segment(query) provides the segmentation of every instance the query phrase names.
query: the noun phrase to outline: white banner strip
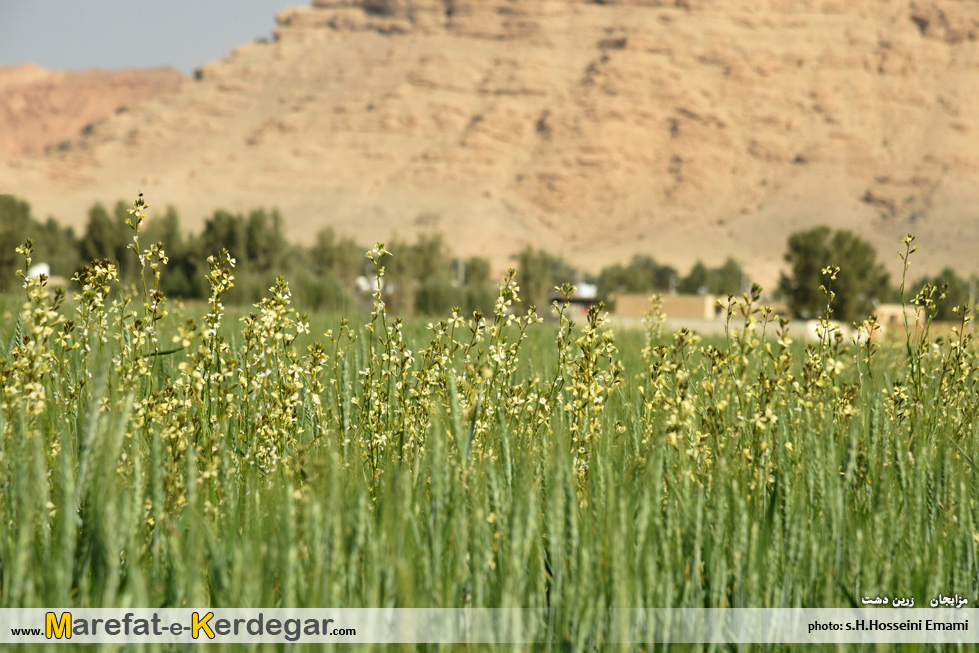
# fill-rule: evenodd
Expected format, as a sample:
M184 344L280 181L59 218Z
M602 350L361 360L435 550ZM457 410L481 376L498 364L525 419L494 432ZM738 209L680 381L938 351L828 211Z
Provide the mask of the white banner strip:
M591 627L568 613L559 616L535 609L419 609L397 608L367 609L209 609L119 609L0 609L0 643L248 643L302 642L323 643L532 643L579 641L592 646L605 643L878 643L979 643L979 616L973 608L755 609L613 609Z

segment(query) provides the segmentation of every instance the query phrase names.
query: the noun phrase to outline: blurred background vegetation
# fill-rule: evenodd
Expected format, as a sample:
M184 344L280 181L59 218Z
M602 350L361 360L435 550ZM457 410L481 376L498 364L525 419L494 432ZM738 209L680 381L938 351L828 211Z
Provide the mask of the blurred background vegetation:
M171 207L148 219L143 229L142 243L162 241L170 261L162 273L162 289L167 296L191 300L204 298L208 292L205 276L207 257L226 247L237 262L235 287L225 298L230 305L251 305L263 297L278 275L286 275L297 303L308 310L348 311L366 303L374 282L374 267L363 254L374 243L359 243L328 228L317 233L310 244L300 245L286 240L279 211L258 208L244 214L218 210L206 218L201 234L188 234L182 227L177 210ZM834 285L833 313L839 320L854 321L868 317L881 302L900 302L900 279L893 284L871 245L849 231L820 226L790 235L784 257L787 269L769 298L785 300L793 317L812 318L823 313L827 297L819 288L827 280L820 270L831 264L843 268ZM513 261L525 306L535 305L542 314L555 297L554 288L566 283L592 288L595 299L612 304L617 293L742 295L752 284L738 260L731 258L714 268L698 260L685 275L647 254L636 254L630 261L606 267L596 275L583 272L553 252L527 246ZM84 230L79 234L50 217L43 222L34 217L28 203L10 195L0 195L0 292L9 292L20 284L15 274L22 262L13 247L32 237L36 244L35 261L49 264L52 275L68 280L87 263L98 258L115 260L124 283L138 279L138 262L127 248L132 232L126 224L128 203L120 201L111 210L98 203L90 208ZM385 244L393 256L385 257L384 295L389 308L400 315L443 315L458 306L464 315L477 311L490 314L496 294L496 275L485 257L457 257L440 234L421 234L414 243L396 238ZM953 307L975 302L977 278L964 278L950 267L936 275L907 280L905 299L910 301L926 282L945 289L947 297L938 310L937 319L954 319Z

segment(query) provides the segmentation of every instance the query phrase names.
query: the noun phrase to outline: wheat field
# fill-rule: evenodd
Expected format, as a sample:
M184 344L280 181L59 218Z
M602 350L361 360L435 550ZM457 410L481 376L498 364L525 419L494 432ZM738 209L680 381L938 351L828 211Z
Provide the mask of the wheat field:
M438 322L405 321L389 313L378 290L370 316L305 315L292 306L287 280L281 279L251 311L226 310L220 298L234 283L234 261L225 251L209 259L212 297L206 306L171 306L157 289L166 249L139 242L143 199L133 204L133 253L142 263L142 284L120 289L114 264L98 260L79 273L72 298L25 274L22 295L4 299L0 364L0 607L490 607L539 609L539 649L592 650L610 642L609 607L850 607L863 596L886 592L922 597L943 593L977 597L976 415L979 351L968 332L971 313L961 308L962 324L944 339L930 338L927 317L941 297L927 288L913 300L926 319L895 346L870 337L847 342L832 331L828 313L819 343L802 347L752 292L728 302L726 336L707 340L686 330L667 334L654 301L643 331L612 333L597 307L578 325L560 300L548 309L525 307L512 273L501 282L493 314L451 315ZM369 252L382 282L386 250L380 245ZM31 243L19 248L29 269Z

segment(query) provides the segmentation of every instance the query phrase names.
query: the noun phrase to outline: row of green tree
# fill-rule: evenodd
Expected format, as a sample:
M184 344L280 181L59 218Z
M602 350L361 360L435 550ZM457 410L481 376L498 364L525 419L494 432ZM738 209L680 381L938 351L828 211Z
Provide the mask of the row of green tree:
M976 306L979 276L962 277L954 268L946 266L937 274L897 280L893 283L885 267L878 261L876 251L870 243L848 230L832 230L824 225L791 234L783 257L789 269L781 275L773 297L786 301L793 317L812 318L822 315L829 302L828 290L834 294L831 304L833 316L844 321L858 321L870 316L880 303L911 302L926 285L934 288L935 318L939 320L958 320L954 308L964 306ZM636 255L627 266L619 264L603 269L597 280L599 296L608 297L615 293L655 292L706 293L722 296L740 294L748 289L749 281L738 262L731 257L718 268L708 268L698 261L687 276L681 278L673 267L658 264L650 256ZM839 271L832 283L824 271L827 267L838 267ZM561 269L560 264L551 264L555 272Z
M236 258L236 286L226 298L229 303L252 304L262 297L277 276L286 274L298 302L310 309L347 310L363 296L364 279L373 280L373 265L364 255L366 246L326 228L318 233L310 246L290 243L284 235L280 213L258 209L242 214L219 210L206 219L202 232L189 238L181 227L177 212L172 207L145 222L141 242L163 241L169 261L161 277L162 289L169 297L204 298L209 291L205 277L208 256L225 248ZM893 286L872 245L850 232L818 227L791 235L784 258L789 268L781 277L775 296L785 300L796 317L815 317L823 312L828 296L819 288L828 281L821 271L829 265L841 268L832 286L834 316L849 321L865 318L880 302L900 300L899 286ZM15 271L23 265L13 248L30 237L36 241L35 260L49 263L52 274L70 279L87 261L109 258L117 263L122 281L135 281L139 274L137 258L128 248L134 234L126 222L128 205L119 201L111 212L98 203L89 210L84 231L79 235L52 218L43 223L35 219L27 202L0 194L0 291L11 291L17 284ZM554 299L554 288L565 283L594 284L598 297L607 300L618 293L708 293L721 296L742 294L749 286L741 265L733 257L713 269L698 261L685 276L645 254L636 255L626 264L609 265L597 275L583 274L558 255L528 247L515 260L524 301L543 309ZM491 310L497 292L489 261L480 257L456 258L440 235L421 235L413 244L399 240L386 244L393 256L385 258L384 299L395 312L439 315L458 305L465 312ZM938 308L938 319L953 319L952 307L974 301L975 278L965 280L949 267L936 276L919 278L905 290L910 298L927 282L944 289L947 298Z
M871 244L847 230L832 231L829 227L820 226L793 234L789 238L784 259L790 269L781 275L776 295L788 301L791 312L798 317L813 318L822 314L828 303L827 289L833 292L832 310L834 317L847 321L861 320L874 313L876 306L883 302L912 303L923 289L930 287L935 291L928 296L934 303L934 318L940 320L959 320L954 308L975 305L979 278L974 274L966 279L951 267L945 267L936 275L926 275L912 279L898 279L892 283L889 273L877 259L877 254ZM829 267L838 267L839 271L832 283L824 270Z
M171 207L163 214L146 220L139 238L143 244L162 241L169 262L161 272L161 290L169 297L196 299L207 297L209 289L206 279L207 257L226 248L236 260L235 286L224 298L230 304L253 304L266 294L276 276L286 275L298 303L311 309L346 310L357 300L357 278L374 279L373 264L364 256L367 248L348 237L338 237L331 228L319 231L311 245L303 246L287 241L279 212L257 209L243 215L219 209L206 219L202 232L189 238L182 228L176 210ZM34 261L48 263L52 274L69 279L85 264L96 259L111 259L117 264L122 282L135 282L139 277L138 260L129 247L134 233L127 223L129 206L120 201L111 212L99 203L90 208L82 234L51 219L42 223L33 218L29 204L6 194L0 197L0 292L10 291L19 284L15 272L23 266L23 260L13 249L28 238L36 240ZM385 301L394 311L438 314L459 306L466 311L491 309L496 295L488 261L482 258L456 259L440 235L423 235L413 243L397 240L386 245L395 255L385 258Z
M581 273L558 256L544 250L527 248L519 255L516 268L521 289L528 301L539 307L549 304L554 295L553 289L563 283L586 283L595 285L597 297L609 300L617 294L640 293L678 293L689 294L740 295L746 288L746 278L743 274L741 264L731 257L721 267L709 268L699 260L684 277L675 268L658 262L649 255L637 254L626 264L616 264L603 268L597 276Z
M163 241L169 261L161 275L161 288L167 296L192 299L205 297L209 291L205 277L207 256L226 248L236 258L235 287L225 298L230 303L253 303L262 297L277 275L286 275L298 300L311 308L345 309L355 301L358 277L373 280L373 264L363 255L367 248L348 237L338 237L331 228L320 231L310 247L291 243L284 237L280 213L257 208L246 215L217 210L206 220L201 234L188 238L173 207L145 222L140 240L144 243ZM396 240L385 247L394 254L383 261L385 300L394 311L442 315L456 305L467 311L491 311L497 292L489 261L482 257L456 258L440 235L422 235L413 243ZM651 256L638 255L627 265L612 265L596 276L583 274L559 256L529 247L519 254L516 264L525 302L543 308L554 299L554 288L565 283L590 283L597 286L598 296L606 298L615 293L658 292L740 293L743 285L740 265L732 259L715 269L698 262L687 276L680 276L675 268L657 263ZM52 218L43 224L34 219L29 204L8 195L0 197L0 243L20 243L32 236L36 242L35 260L49 263L52 274L70 279L85 262L105 258L115 261L124 282L138 279L138 260L128 248L134 234L127 224L129 206L120 200L111 212L98 203L89 210L84 231L79 235ZM22 265L12 246L0 251L0 291L10 290L17 281L15 271Z

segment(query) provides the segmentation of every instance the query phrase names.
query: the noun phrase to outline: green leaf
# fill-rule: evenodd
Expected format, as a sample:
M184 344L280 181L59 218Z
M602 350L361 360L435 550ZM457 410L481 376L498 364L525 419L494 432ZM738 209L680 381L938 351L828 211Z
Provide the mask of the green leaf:
M6 352L5 356L9 359L13 352L14 347L22 345L23 339L23 324L22 315L19 315L13 332L6 348Z

